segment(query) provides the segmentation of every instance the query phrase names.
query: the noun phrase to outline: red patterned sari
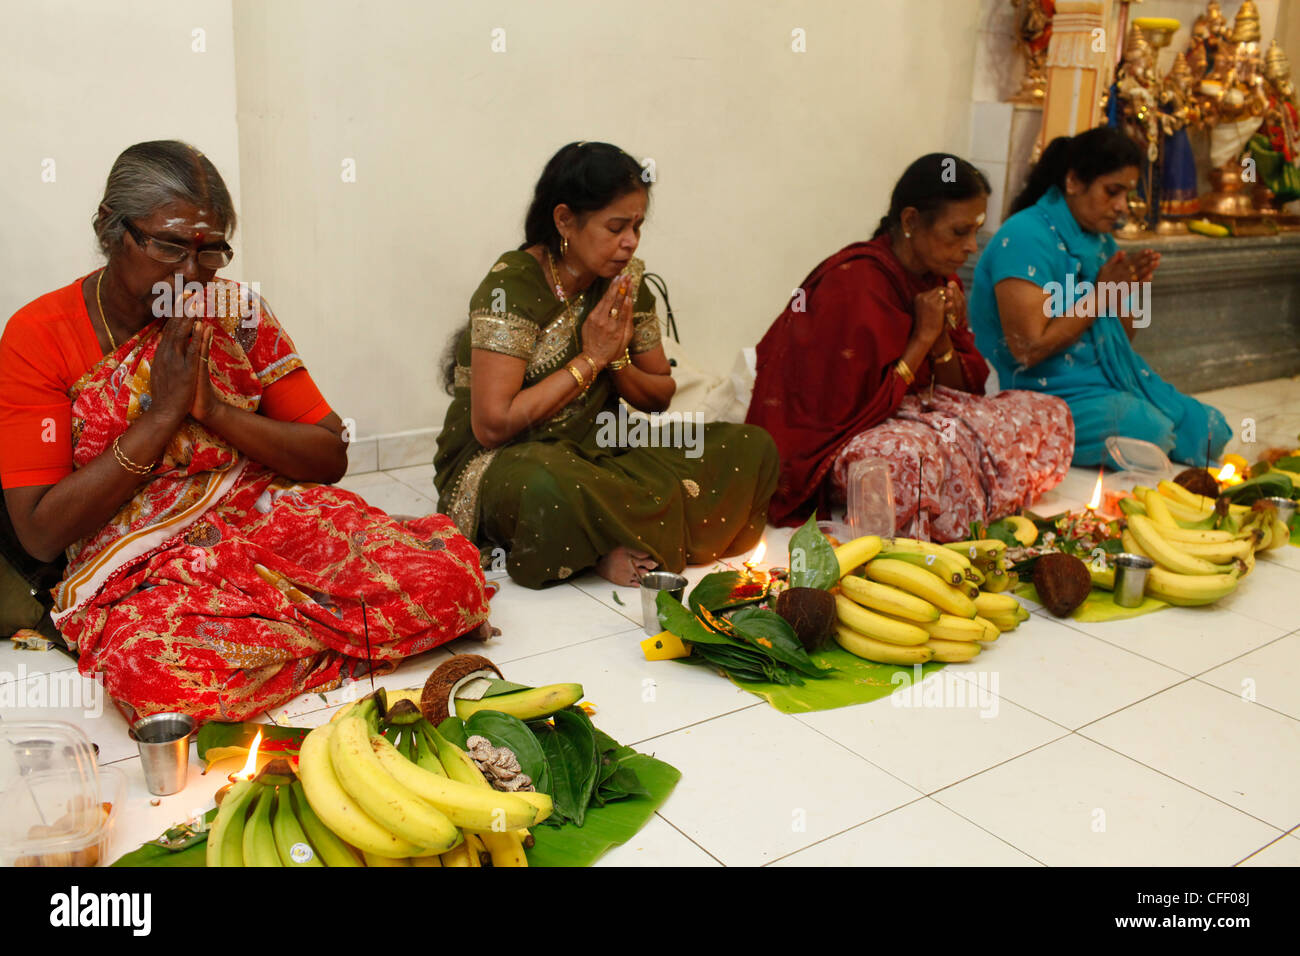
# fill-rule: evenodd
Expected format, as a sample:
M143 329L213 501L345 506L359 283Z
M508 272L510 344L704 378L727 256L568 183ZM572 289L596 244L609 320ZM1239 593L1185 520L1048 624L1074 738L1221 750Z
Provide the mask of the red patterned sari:
M80 672L100 675L109 694L129 718L178 709L202 719L246 719L306 691L327 691L378 661L395 662L474 630L488 618L487 594L476 548L441 514L398 522L354 494L331 486L296 482L277 475L187 417L147 482L100 531L71 547L65 579L55 591L55 621L79 657ZM106 450L149 405L150 367L164 323L154 322L85 373L72 389L74 464L81 468ZM264 388L303 365L266 303L256 299L252 318L240 318L235 284L225 282L229 306L207 321L215 325L210 364L213 387L224 402L256 411ZM370 654L364 637L362 601L366 608Z

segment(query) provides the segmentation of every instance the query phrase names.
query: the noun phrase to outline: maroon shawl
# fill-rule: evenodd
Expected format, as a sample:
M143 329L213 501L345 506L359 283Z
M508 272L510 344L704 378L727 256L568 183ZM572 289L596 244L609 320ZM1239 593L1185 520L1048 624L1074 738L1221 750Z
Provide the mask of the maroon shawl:
M802 283L803 301L796 295L757 346L757 378L746 421L763 427L774 437L781 456L780 480L769 510L769 519L776 525L796 524L817 507L828 515L824 480L839 451L857 434L881 423L892 415L910 388L892 368L903 354L913 326L913 300L917 294L956 279L934 275L916 276L907 271L892 251L889 235L866 242L853 243L821 263ZM966 322L949 333L970 391L981 395L988 370ZM915 371L914 391L929 386L932 365L928 356Z

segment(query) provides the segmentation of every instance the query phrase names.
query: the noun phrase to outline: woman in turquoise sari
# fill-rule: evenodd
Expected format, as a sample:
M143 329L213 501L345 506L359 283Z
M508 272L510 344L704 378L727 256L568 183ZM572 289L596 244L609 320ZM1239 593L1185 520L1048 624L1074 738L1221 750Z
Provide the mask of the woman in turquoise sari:
M974 273L969 315L979 348L996 370L1001 388L1034 390L1056 395L1068 403L1076 425L1074 465L1099 465L1107 459L1106 438L1117 435L1151 441L1177 462L1200 463L1220 453L1232 434L1223 414L1166 384L1130 344L1138 330L1150 324L1150 280L1160 256L1149 249L1132 255L1120 250L1110 233L1126 210L1127 194L1135 188L1142 156L1138 146L1116 129L1102 127L1049 143L1007 219L984 251Z

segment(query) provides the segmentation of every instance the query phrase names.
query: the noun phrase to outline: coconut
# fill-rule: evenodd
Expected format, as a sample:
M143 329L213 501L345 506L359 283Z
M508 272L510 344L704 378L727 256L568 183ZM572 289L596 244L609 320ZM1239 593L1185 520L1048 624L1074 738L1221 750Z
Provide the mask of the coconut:
M435 727L455 713L454 701L458 690L476 680L495 680L504 678L495 664L485 657L478 655L457 655L435 669L426 681L421 696L420 709L423 714Z
M1035 587L1043 603L1054 616L1061 617L1067 616L1085 600L1092 587L1091 576L1085 563L1077 557L1059 552L1054 552L1042 555L1035 564L1033 578Z
M806 650L810 652L819 650L828 644L836 617L834 598L828 591L805 587L794 587L783 591L776 600L774 610L790 624Z
M1217 498L1220 492L1217 480L1205 469L1192 467L1181 472L1174 478L1175 482L1193 493L1211 498Z

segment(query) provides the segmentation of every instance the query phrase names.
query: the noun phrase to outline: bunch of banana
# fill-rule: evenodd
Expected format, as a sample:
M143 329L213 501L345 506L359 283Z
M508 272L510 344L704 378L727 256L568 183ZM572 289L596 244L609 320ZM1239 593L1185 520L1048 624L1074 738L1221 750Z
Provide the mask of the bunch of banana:
M301 784L290 776L264 773L255 779L238 781L222 801L208 837L206 852L206 866L257 866L278 867L363 866L359 853L321 823L304 796Z
M425 719L418 717L393 737L378 733L378 705L372 698L359 701L341 718L310 731L299 752L299 772L307 803L330 831L362 852L368 865L474 865L484 847L494 866L527 866L523 843L527 828L548 817L553 809L550 796L534 792L501 793L492 788L469 755L441 736Z
M927 570L945 583L964 590L973 583L978 591L978 584L983 582L984 576L964 553L933 543L907 538L897 538L892 541L883 541L877 561L884 559L904 562Z
M835 599L837 620L835 637L838 644L853 655L880 663L908 665L930 661L957 662L969 660L981 652L981 644L996 640L1002 631L1017 627L1023 610L1015 598L1003 595L986 595L976 589L973 600L965 590L951 584L951 563L897 560L894 554L882 551L879 556L865 565L866 578L851 574L842 577ZM982 617L981 602L993 614L993 618ZM913 554L916 550L898 552Z
M1235 538L1227 541L1187 541L1177 537L1183 530L1163 507L1161 496L1153 492L1146 496L1147 515L1130 514L1121 540L1127 552L1150 558L1156 564L1148 575L1146 593L1167 603L1184 606L1210 604L1234 590L1241 575L1249 566L1244 558L1220 549L1239 548ZM1205 548L1200 554L1188 549ZM1253 561L1253 550L1246 555ZM1250 540L1243 543L1250 549ZM1213 529L1201 529L1203 534Z

